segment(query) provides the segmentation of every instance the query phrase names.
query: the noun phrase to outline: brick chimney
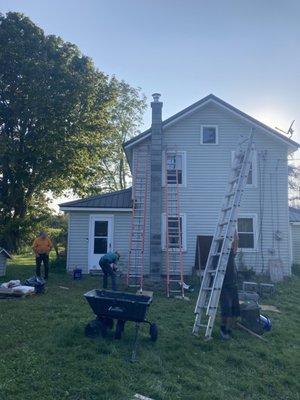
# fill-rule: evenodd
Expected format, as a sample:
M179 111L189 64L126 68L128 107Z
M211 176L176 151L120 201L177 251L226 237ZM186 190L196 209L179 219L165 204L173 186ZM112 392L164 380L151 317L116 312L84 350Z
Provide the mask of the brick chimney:
M153 100L151 103L152 113L151 138L151 169L150 202L150 274L152 278L159 278L162 271L162 261L161 238L162 203L162 109L163 103L159 101L160 97L159 93L152 94Z

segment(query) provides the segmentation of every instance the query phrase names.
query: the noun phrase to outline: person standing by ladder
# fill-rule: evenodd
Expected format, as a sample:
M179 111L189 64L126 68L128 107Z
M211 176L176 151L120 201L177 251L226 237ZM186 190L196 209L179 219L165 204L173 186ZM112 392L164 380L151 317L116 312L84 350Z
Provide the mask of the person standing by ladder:
M235 257L237 253L238 247L238 236L237 231L235 231L227 266L220 297L221 317L221 325L220 332L222 340L229 340L231 336L231 330L235 323L235 319L240 316L240 310L238 294L237 268L236 267Z
M103 289L107 289L108 281L108 276L112 277L111 278L112 284L112 290L116 291L116 265L120 258L120 254L116 251L114 252L109 252L100 258L99 264L103 272Z

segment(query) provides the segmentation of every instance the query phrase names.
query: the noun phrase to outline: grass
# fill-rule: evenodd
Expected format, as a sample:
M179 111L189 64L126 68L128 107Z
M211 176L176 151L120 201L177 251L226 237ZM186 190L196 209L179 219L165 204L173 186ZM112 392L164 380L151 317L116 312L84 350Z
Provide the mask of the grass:
M222 399L231 400L299 399L299 330L300 320L299 299L300 277L296 276L278 286L276 294L264 302L278 306L282 314L269 313L273 324L273 330L265 335L266 343L238 330L233 340L225 343L219 340L216 328L213 341L206 342L192 336L193 314L196 292L189 302L166 298L162 293L155 293L154 301L149 310L149 320L158 322L159 338L155 344L150 341L146 324L141 328L137 362L133 364L128 361L134 332L133 323L127 323L123 340L117 341L110 337L93 340L84 337L83 331L86 323L94 317L83 295L86 291L99 286L99 277L85 277L80 281L73 281L69 275L60 273L51 273L46 294L18 300L0 300L0 400L54 400L119 400L132 399L136 392L157 400L217 400ZM25 279L33 274L33 258L18 256L8 267L7 279ZM69 290L60 289L60 285L69 287Z

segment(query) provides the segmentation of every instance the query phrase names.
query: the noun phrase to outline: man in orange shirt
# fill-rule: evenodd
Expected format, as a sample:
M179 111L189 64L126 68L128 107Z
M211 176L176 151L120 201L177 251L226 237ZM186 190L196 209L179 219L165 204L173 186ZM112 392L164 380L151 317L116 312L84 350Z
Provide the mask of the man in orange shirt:
M36 259L36 274L39 278L41 275L41 265L43 261L45 271L44 278L48 280L49 266L49 254L52 248L52 243L50 239L48 238L46 233L42 231L36 239L34 240L33 245L33 249L35 253Z

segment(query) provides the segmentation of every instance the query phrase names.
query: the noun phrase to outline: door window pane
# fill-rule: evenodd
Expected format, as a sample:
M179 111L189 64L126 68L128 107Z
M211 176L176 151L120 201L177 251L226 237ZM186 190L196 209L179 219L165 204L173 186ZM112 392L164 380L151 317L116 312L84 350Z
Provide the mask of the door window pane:
M108 234L108 221L95 221L95 231L94 236L107 236Z
M103 254L107 253L107 238L94 238L94 254Z

